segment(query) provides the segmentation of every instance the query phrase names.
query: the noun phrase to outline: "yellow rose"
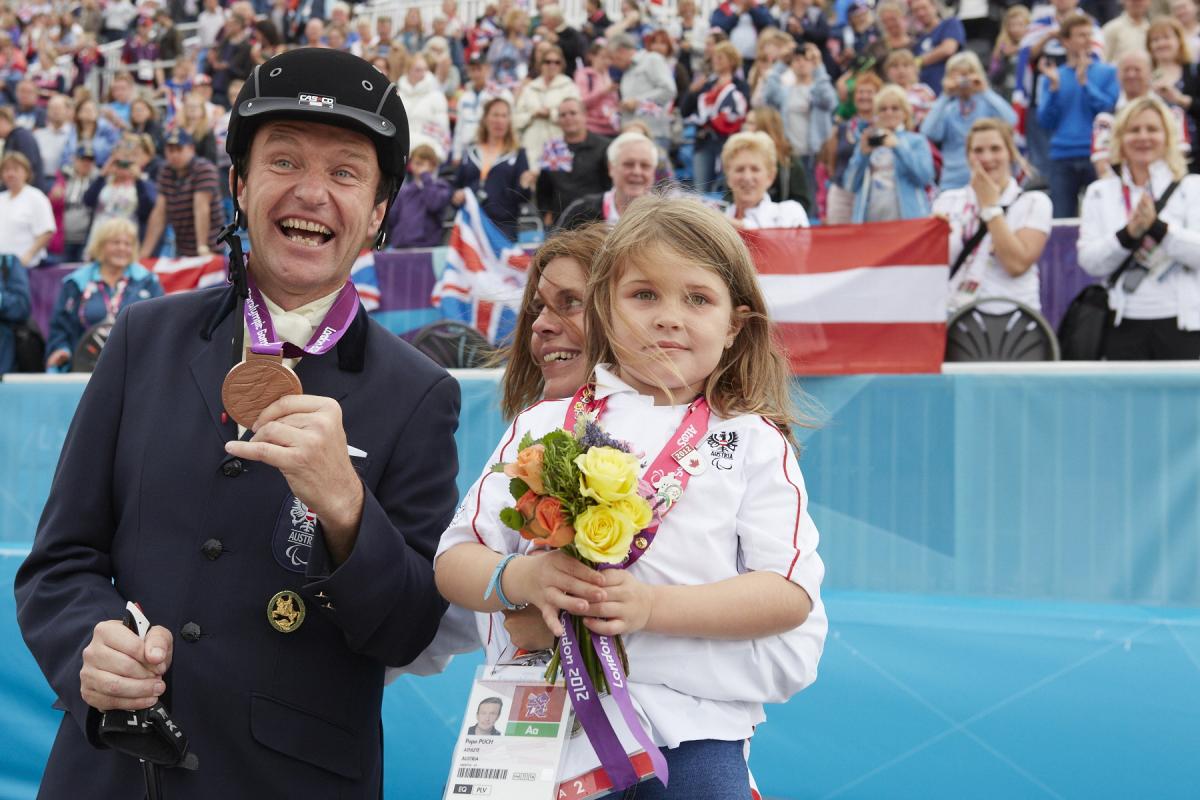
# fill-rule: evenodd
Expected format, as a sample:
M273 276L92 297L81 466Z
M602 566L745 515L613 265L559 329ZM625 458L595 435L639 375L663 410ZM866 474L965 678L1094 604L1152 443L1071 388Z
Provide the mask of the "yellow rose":
M633 496L637 492L639 463L636 457L611 447L594 447L575 459L575 463L583 474L580 484L581 493L602 503L610 503Z
M627 516L632 522L636 531L641 531L650 525L652 518L652 511L647 501L641 497L636 495L625 499L617 501L611 504L614 510Z
M581 557L596 563L620 563L627 557L634 534L638 531L633 521L627 514L610 506L598 505L589 507L576 518L574 543Z

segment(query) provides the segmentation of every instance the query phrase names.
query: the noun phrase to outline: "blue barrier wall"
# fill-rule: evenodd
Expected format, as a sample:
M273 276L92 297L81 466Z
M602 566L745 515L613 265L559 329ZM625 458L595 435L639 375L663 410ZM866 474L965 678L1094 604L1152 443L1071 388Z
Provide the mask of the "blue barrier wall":
M767 795L781 798L1194 797L1200 776L1195 750L1200 722L1200 492L1200 372L1132 373L846 377L804 381L804 388L824 407L824 424L802 434L804 470L828 568L826 599L832 626L818 684L783 706L772 707L754 740L750 765ZM30 541L80 385L0 383L0 578L8 586ZM387 797L439 797L469 677L479 658L466 657L437 678L401 678L384 695ZM0 598L0 714L10 733L0 755L0 798L32 798L58 717L47 687L18 637L9 589ZM474 478L502 432L491 379L465 380L460 444L464 486Z

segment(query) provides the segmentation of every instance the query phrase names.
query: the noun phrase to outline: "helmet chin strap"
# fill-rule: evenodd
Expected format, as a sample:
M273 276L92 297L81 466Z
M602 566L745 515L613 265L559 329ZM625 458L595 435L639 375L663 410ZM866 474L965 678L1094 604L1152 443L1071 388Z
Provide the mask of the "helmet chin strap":
M237 292L239 299L244 300L248 297L247 270L241 240L238 231L245 226L245 219L237 199L239 174L233 169L231 192L234 211L232 222L223 228L217 238L218 242L224 242L229 248L229 277Z

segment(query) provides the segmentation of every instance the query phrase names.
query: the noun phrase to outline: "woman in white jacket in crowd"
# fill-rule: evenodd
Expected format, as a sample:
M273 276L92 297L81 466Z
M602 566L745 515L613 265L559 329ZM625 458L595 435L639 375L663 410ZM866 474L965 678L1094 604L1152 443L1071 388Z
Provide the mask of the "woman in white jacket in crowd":
M1103 356L1109 360L1135 360L1154 359L1193 360L1200 357L1200 176L1189 174L1178 146L1180 134L1173 114L1157 97L1148 96L1129 102L1117 117L1111 140L1111 160L1115 174L1091 183L1084 196L1078 243L1078 265L1094 276L1107 279L1132 257L1109 291L1110 307L1115 311L1113 322L1105 337ZM1156 211L1156 203L1173 184L1177 184L1161 211Z
M560 48L552 46L547 48L539 63L538 76L527 83L518 96L514 113L514 125L531 166L536 169L540 162L544 146L548 141L564 136L557 122L558 108L562 101L569 98L580 99L579 87L564 72L565 59Z

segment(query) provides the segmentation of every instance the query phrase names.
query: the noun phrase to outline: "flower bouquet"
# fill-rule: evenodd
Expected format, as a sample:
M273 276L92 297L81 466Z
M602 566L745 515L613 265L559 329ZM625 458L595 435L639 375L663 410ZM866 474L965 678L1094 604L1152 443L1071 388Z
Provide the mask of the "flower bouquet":
M491 470L508 475L515 506L501 510L500 520L537 546L560 550L590 567L603 569L625 566L630 559L631 549L645 550L647 544L644 539L635 543L635 536L658 521L658 504L653 487L639 478L640 460L630 453L629 445L607 436L595 421L581 415L572 434L559 428L535 440L529 433L521 440L515 462L495 464ZM597 653L589 646L578 647L585 667L598 692L608 692L608 682ZM584 643L591 639L582 619L568 614L565 622L573 627L574 641ZM547 670L547 682L554 682L558 677L564 643L560 639ZM628 661L620 636L614 639L623 670L628 673Z

